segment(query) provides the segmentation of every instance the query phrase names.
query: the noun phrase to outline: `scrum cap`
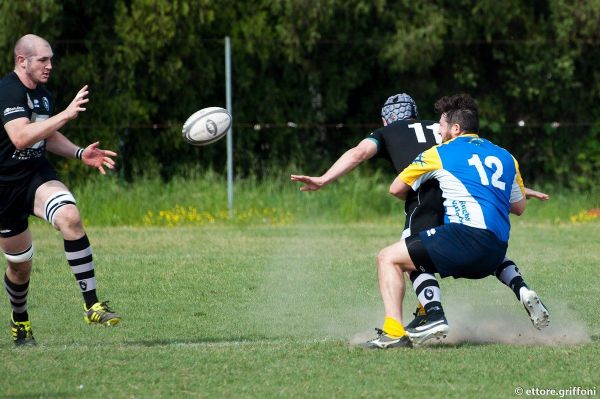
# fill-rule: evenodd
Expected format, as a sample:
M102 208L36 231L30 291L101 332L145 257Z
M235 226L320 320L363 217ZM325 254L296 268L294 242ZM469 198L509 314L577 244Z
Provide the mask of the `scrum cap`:
M402 93L389 97L386 101L381 111L381 115L387 124L400 120L415 118L418 118L418 112L416 103L408 94Z

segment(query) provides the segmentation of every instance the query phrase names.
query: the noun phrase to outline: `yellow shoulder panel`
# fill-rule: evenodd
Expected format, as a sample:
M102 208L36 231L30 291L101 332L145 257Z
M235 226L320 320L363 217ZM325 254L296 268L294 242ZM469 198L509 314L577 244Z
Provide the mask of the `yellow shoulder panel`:
M418 155L413 162L402 171L399 176L402 181L408 185L412 186L417 179L422 175L442 168L442 164L441 159L437 150L437 145L431 148Z

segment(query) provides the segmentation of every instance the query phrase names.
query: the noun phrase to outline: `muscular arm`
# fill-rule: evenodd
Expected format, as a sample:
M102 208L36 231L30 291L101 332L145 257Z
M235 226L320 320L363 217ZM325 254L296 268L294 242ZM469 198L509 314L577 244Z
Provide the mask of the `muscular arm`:
M87 110L82 106L90 100L85 97L88 96L87 85L79 91L74 99L65 110L43 121L30 122L29 119L22 117L7 122L4 126L9 138L17 149L24 149L44 139L48 139L53 135L70 120L76 118L79 112Z
M7 122L4 126L7 133L12 142L17 149L25 149L42 140L47 139L54 135L58 129L65 125L68 120L70 120L61 113L43 121L31 123L27 118L18 118Z
M363 162L373 157L377 152L377 145L372 140L364 139L358 145L347 151L320 177L315 177L299 175L291 175L291 180L305 183L305 185L300 187L300 191L315 191L345 175L351 171Z

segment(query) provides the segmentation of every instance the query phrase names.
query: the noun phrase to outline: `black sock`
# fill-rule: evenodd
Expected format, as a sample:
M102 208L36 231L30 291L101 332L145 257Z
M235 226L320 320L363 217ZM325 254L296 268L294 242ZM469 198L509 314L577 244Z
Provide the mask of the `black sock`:
M13 321L17 322L21 322L29 320L27 309L27 297L29 284L29 280L23 284L16 284L9 280L7 275L5 273L4 280L4 284L11 304Z
M517 300L521 300L520 295L520 291L522 287L528 288L528 287L514 262L506 257L502 264L497 268L496 273L496 277L503 283L512 289L517 298Z
M96 283L92 253L89 241L86 234L78 240L64 240L64 245L65 253L73 274L78 284L87 308L98 302L96 291Z

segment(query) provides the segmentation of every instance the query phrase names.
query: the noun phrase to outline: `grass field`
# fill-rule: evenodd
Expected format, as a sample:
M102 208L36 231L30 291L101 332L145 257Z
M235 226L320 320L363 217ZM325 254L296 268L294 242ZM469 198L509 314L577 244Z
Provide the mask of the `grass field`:
M92 227L87 230L94 247L100 296L123 314L123 322L115 328L88 326L83 321L80 295L64 259L60 235L44 224L34 224L33 229L37 250L31 284L29 309L38 346L33 348L14 348L7 329L0 333L0 397L13 398L306 397L515 398L515 388L600 388L600 271L600 222L558 224L523 218L514 223L509 254L516 260L530 285L539 292L551 311L552 325L542 334L534 329L511 291L492 278L476 281L443 279L441 286L452 333L445 342L411 350L368 351L354 344L371 337L383 319L373 260L379 248L394 241L400 232L397 226L353 223L294 223L283 226L219 225L192 227ZM409 288L404 317L408 319L416 301ZM0 308L0 320L9 321L8 300Z

